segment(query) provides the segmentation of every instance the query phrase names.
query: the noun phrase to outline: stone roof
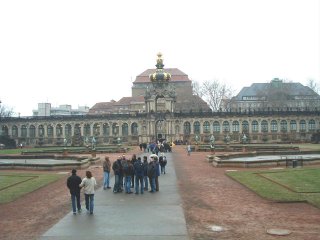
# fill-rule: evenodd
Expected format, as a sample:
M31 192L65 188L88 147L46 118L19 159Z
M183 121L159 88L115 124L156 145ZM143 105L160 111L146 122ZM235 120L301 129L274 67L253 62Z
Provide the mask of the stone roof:
M164 68L164 72L165 71L171 74L171 80L169 80L175 82L182 81L191 81L188 76L187 74L176 68ZM134 82L135 83L142 83L151 82L149 76L149 75L154 73L156 71L155 67L154 69L148 69L142 73L137 76Z
M97 103L91 108L90 109L88 113L90 114L94 114L98 113L102 110L104 111L102 112L107 112L112 111L113 107L116 102L116 101L113 100L109 102L101 102Z
M191 110L194 112L199 112L200 108L203 112L206 112L211 111L211 110L207 103L201 98L197 95L182 95L178 97L175 105L175 112L179 112L180 111L184 112L188 112Z
M136 103L143 103L145 102L144 97L145 96L138 96L136 97L125 97L121 98L118 102L114 103L115 106L124 105L128 105Z
M299 83L295 83L291 82L285 83L282 82L280 88L274 87L275 90L279 92L283 92L288 95L293 96L314 96L319 95L310 88ZM268 95L268 93L271 89L272 87L272 83L254 83L249 87L243 87L236 97L234 98L237 100L241 100L246 96L257 96L259 97Z

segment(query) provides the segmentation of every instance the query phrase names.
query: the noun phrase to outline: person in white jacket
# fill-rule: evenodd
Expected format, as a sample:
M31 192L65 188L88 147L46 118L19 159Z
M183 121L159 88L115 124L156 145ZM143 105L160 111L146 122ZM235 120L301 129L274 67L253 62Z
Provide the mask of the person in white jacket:
M94 191L97 184L96 180L95 179L90 171L86 171L86 177L84 178L79 186L81 187L79 188L84 188L85 199L85 203L87 211L91 214L93 214L94 204Z

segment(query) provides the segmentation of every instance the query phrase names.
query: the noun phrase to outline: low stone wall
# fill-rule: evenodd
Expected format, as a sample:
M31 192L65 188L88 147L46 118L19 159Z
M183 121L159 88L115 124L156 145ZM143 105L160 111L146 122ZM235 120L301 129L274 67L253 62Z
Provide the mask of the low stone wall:
M245 157L252 157L264 155L297 155L290 151L284 152L283 150L278 152L257 152L235 153L209 155L206 156L206 160L214 166L217 167L242 167L246 168L263 167L292 167L293 165L292 161L296 160L303 162L299 164L308 165L320 164L320 159L284 159L286 158L274 160L273 159L269 160L268 159L264 160L240 161L233 161L232 158ZM319 151L304 151L299 153L299 155L312 154L319 154Z
M0 159L6 159L10 161L10 159L24 159L28 160L33 159L53 159L59 161L59 159L64 160L77 160L77 162L69 163L58 163L48 164L44 163L42 164L32 163L24 162L26 163L8 162L0 162L0 169L25 170L44 170L48 171L65 170L69 170L74 168L77 169L85 169L92 165L102 162L99 157L91 158L72 156L64 157L66 156L43 155L33 155L34 158L31 156L16 156L18 155L12 156L0 156Z

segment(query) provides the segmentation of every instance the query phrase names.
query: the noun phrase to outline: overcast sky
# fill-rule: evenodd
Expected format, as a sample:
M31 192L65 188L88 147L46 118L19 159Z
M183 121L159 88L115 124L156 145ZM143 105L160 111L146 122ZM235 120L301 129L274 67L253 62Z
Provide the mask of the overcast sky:
M190 79L201 82L208 80L218 79L232 86L236 93L244 86L249 86L254 82L269 82L272 78L277 77L304 84L311 78L320 84L320 17L320 5L318 0L186 0L138 1L126 0L110 1L28 0L2 0L0 4L0 96L2 104L11 108L22 116L30 116L39 102L50 102L54 106L69 104L74 108L85 105L91 107L98 102L105 102L113 99L117 101L124 96L131 96L131 86L136 76L149 68L154 68L158 51L163 53L165 68L178 68L187 74Z

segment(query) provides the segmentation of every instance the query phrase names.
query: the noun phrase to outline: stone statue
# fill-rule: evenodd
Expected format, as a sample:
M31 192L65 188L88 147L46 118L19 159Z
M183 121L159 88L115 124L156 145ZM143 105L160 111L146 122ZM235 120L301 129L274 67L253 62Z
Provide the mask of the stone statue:
M242 138L243 143L246 143L247 139L247 136L244 134Z
M64 145L66 148L67 144L67 140L68 139L64 138Z
M215 141L215 139L214 135L211 135L210 139L211 145L214 145Z
M95 137L92 137L92 149L95 149L96 141Z

